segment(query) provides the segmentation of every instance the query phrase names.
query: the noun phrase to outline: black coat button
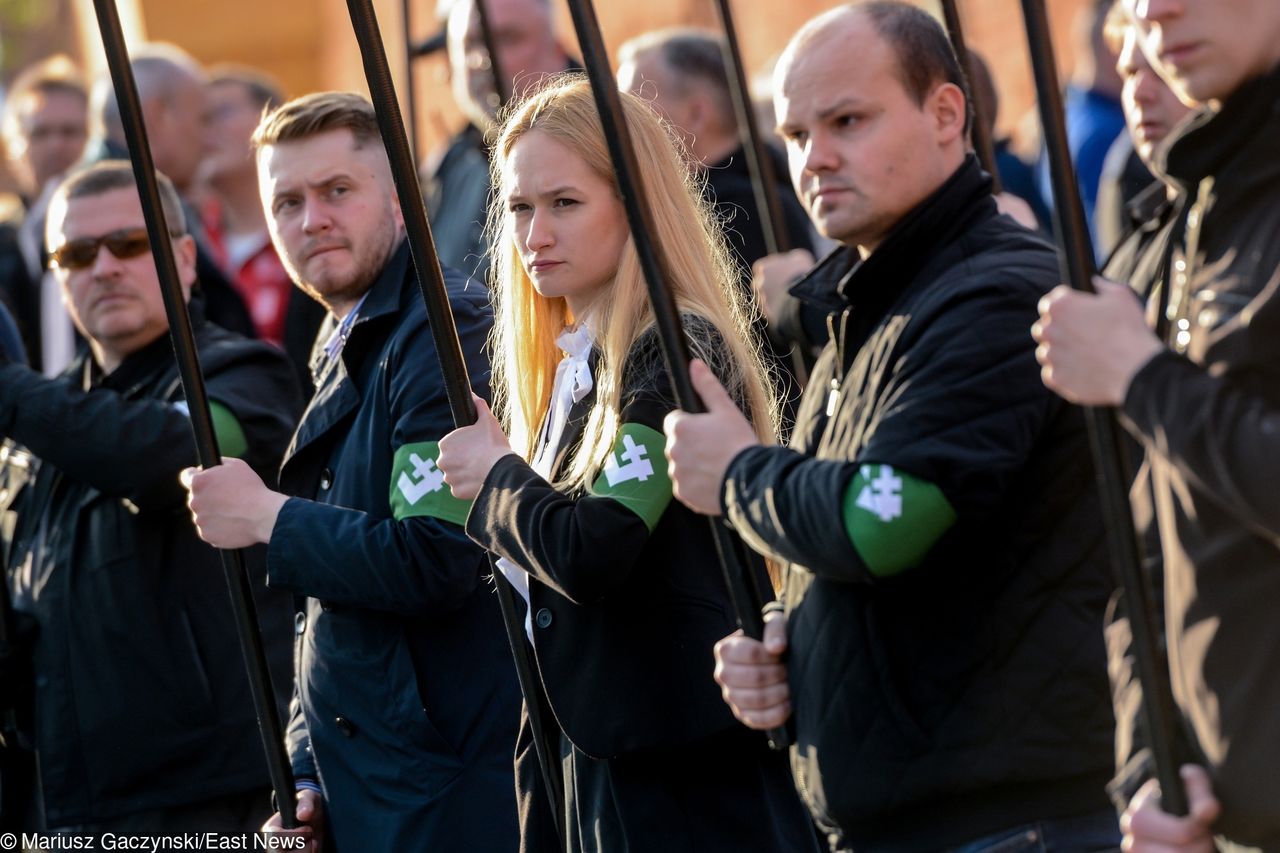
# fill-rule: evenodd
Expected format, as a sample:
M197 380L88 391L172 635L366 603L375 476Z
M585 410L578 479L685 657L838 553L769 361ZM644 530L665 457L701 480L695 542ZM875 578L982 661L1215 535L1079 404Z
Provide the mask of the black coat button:
M319 481L319 488L322 490L327 490L331 488L333 481L333 475L332 470L326 467L321 471Z
M294 626L296 635L301 635L305 633L306 625L306 616L305 612L300 611L295 614L295 622Z
M548 608L541 608L536 612L535 619L536 625L540 628L546 628L550 626L553 620L553 614Z
M350 738L354 736L356 730L354 724L348 719L342 716L335 717L335 725L343 736Z

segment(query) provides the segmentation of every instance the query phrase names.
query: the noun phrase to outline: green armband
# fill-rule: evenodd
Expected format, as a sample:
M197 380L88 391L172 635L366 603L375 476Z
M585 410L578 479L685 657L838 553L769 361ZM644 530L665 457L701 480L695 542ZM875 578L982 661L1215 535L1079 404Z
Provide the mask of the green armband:
M438 441L404 444L395 452L391 474L389 502L393 517L398 521L412 517L433 517L460 525L464 525L472 502L454 497L436 463L439 453Z
M210 400L209 406L215 434L220 454L224 457L232 457L241 458L248 452L248 443L243 429L235 416L229 408L215 400Z
M891 576L918 565L937 541L956 521L956 513L938 486L884 465L862 465L844 493L843 518L846 531L855 549L873 576Z
M617 501L640 517L652 532L672 498L673 487L667 471L667 461L664 454L665 438L662 433L641 424L627 423L620 428L618 436L600 475L589 490L592 495L609 498Z

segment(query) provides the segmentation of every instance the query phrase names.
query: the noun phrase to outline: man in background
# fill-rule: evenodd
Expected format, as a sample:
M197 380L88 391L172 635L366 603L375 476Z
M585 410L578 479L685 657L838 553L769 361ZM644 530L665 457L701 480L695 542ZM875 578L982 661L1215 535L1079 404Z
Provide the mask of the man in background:
M207 90L209 105L208 123L210 148L199 169L199 180L205 200L201 207L209 245L219 265L231 274L232 282L248 307L258 337L284 349L295 366L301 386L308 394L312 386L309 365L314 338L325 315L323 307L294 286L271 241L259 191L251 135L264 114L285 101L277 83L251 68L227 65L211 69Z
M0 128L7 163L18 184L24 208L21 221L0 226L0 298L8 303L20 328L32 366L54 376L68 364L76 350L75 335L61 299L60 287L47 270L44 236L45 208L59 178L82 157L88 134L88 95L78 70L66 56L55 56L36 64L20 74L9 91Z
M197 252L197 286L210 321L248 337L254 337L254 326L245 303L221 267L214 261L193 199L199 168L208 151L206 75L203 69L189 54L174 45L159 43L144 45L131 53L131 65L138 91L149 145L156 169L169 177L181 197ZM93 94L98 138L90 146L89 160L129 157L122 119L110 79L105 74L96 81Z

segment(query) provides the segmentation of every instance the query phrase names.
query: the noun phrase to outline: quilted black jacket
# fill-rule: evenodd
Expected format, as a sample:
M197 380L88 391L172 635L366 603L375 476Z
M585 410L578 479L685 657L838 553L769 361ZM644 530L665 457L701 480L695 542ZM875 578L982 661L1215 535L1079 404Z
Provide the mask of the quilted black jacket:
M1082 416L1042 387L1029 333L1039 298L1059 280L1054 253L1037 237L997 213L987 180L971 157L946 184L905 218L864 263L851 248L835 252L797 286L797 295L838 294L830 340L809 382L791 449L764 447L746 450L732 462L722 497L726 514L756 548L791 562L785 594L789 614L790 678L797 736L792 758L797 782L816 819L838 842L859 850L938 850L1024 823L1105 809L1112 731L1102 636L1103 611L1111 585ZM892 578L873 578L861 569L839 515L843 491L863 463L883 464L936 484L959 517L918 566Z

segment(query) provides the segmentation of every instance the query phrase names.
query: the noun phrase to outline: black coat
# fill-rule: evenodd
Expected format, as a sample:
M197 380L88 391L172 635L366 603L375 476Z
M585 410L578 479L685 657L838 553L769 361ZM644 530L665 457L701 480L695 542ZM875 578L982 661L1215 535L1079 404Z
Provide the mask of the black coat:
M1059 279L1054 253L1041 239L997 213L987 180L971 156L950 180L902 220L864 263L851 248L827 258L800 287L815 295L838 294L832 341L818 362L802 403L793 448L749 448L732 461L722 497L727 516L755 548L788 561L789 671L797 737L792 757L798 785L819 822L857 850L938 850L1024 823L1105 809L1112 729L1101 629L1110 580L1082 417L1042 386L1029 333L1040 299ZM840 509L849 481L865 463L885 465L940 487L958 518L917 566L895 576L874 578L864 568L846 532Z
M722 222L727 243L744 274L744 284L749 284L752 264L767 254L767 245L753 187L753 177L747 166L745 150L741 146L719 162L708 166L706 176L707 200L713 203ZM780 231L789 249L813 250L810 222L789 181L786 159L773 148L767 146L766 151L774 171L783 221L774 225L775 231Z
M32 595L14 595L15 606L39 628L34 647L36 734L47 823L54 827L92 823L140 811L194 803L268 787L266 769L220 561L214 549L197 539L177 476L183 468L197 464L189 419L176 405L182 394L167 335L132 354L106 378L85 356L53 381L17 365L0 366L0 431L26 451L9 459L11 485L19 475L17 459L32 455L24 487L7 498L4 527L13 534L5 578L13 593L26 572L45 580ZM282 353L199 321L195 333L210 398L231 410L243 429L249 447L244 459L269 479L296 420L299 402L292 371ZM258 613L275 685L287 693L291 641L288 597L257 589ZM246 551L247 568L262 587L263 548Z
M762 735L744 730L733 718L713 679L713 645L737 628L706 520L671 498L663 454L662 419L676 406L652 329L636 343L625 364L619 426L628 435L634 425L665 501L652 526L622 500L600 494L606 476L602 473L589 493L567 494L556 489L515 454L505 456L491 469L467 519L467 532L474 540L528 572L536 670L553 714L547 717L581 753L603 762L575 762L592 776L566 788L570 806L591 826L599 814L620 814L621 830L602 829L604 849L673 850L704 849L780 851L813 849L811 830L780 761L768 752ZM595 399L595 388L571 410L552 473L560 472L579 449L586 417ZM706 322L686 317L692 350L714 367L723 362L723 351ZM691 820L681 820L681 808L722 826L710 841ZM585 791L602 773L615 801L600 803ZM614 464L633 463L615 453Z
M426 515L395 514L400 476L420 479L397 460L413 445L439 441L453 426L422 299L414 281L407 244L403 243L369 291L338 360L320 368L316 390L287 454L280 475L282 489L291 496L278 517L268 550L268 582L307 598L298 618L297 692L288 741L295 774L320 780L334 838L343 853L410 850L515 850L517 837L511 766L519 714L519 694L497 602L484 579L490 570L482 552L467 540L459 524ZM472 382L484 394L489 376L482 348L491 323L487 292L479 283L448 270L446 278L451 306ZM433 451L416 447L424 460ZM333 330L332 317L320 337ZM465 505L452 517L460 523Z
M747 167L745 150L740 147L723 160L708 167L705 193L708 201L712 202L723 225L724 238L738 264L744 299L754 305L756 298L751 288L752 264L769 254L753 186L753 177ZM783 432L790 430L800 392L800 383L791 351L792 339L769 327L762 317L753 325L761 340L766 364L775 374L783 404ZM782 223L774 223L774 232L780 234L786 249L814 250L810 222L789 181L785 158L772 147L765 148L774 171Z
M1140 279L1134 286L1153 293L1151 315L1170 348L1151 359L1133 378L1122 408L1123 420L1145 449L1161 544L1167 637L1175 700L1192 744L1191 757L1207 765L1224 812L1214 827L1234 842L1270 850L1280 848L1280 776L1275 771L1280 724L1271 709L1280 703L1280 622L1275 617L1275 603L1280 597L1280 503L1276 499L1275 431L1280 412L1280 224L1280 163L1275 156L1275 139L1280 130L1280 72L1280 67L1250 82L1224 101L1221 110L1193 116L1166 144L1164 170L1182 187L1176 216L1137 273L1155 271L1155 287ZM1140 691L1119 653L1121 718L1128 721ZM1150 772L1137 761L1120 787L1131 793Z

